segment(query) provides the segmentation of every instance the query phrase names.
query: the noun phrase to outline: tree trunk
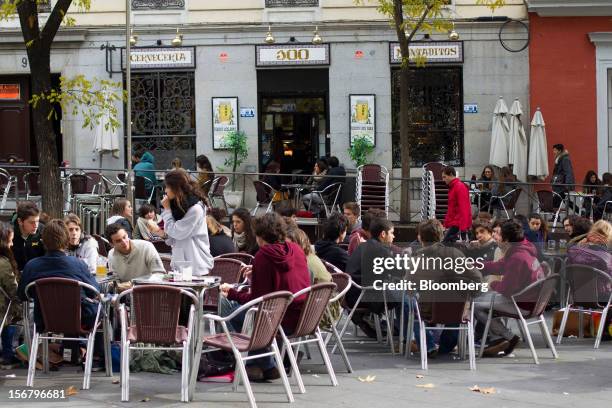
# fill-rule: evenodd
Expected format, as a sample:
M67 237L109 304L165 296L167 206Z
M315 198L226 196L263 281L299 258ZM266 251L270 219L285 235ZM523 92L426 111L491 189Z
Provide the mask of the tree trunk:
M61 217L63 208L63 192L60 178L56 137L52 123L48 116L53 107L46 100L41 100L37 107L32 109L32 121L38 156L40 177L39 178L39 186L42 197L42 209L53 218ZM51 91L50 50L45 50L35 46L28 50L28 54L32 79L32 95L38 95Z
M400 203L400 222L410 222L411 211L410 194L410 185L409 181L411 165L409 139L409 128L410 124L408 95L409 83L409 68L407 64L402 66L400 73L400 136L401 158L402 162L401 173L402 182L401 186Z

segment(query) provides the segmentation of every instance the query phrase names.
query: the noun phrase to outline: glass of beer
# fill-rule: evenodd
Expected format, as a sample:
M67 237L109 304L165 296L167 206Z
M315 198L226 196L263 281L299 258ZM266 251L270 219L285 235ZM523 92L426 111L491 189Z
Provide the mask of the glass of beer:
M102 262L98 262L96 268L96 277L101 278L105 278L107 275L108 270L107 267L106 263Z

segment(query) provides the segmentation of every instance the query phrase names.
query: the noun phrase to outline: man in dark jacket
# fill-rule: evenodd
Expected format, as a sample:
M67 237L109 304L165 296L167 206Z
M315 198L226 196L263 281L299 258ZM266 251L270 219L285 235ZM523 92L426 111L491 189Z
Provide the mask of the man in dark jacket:
M552 185L552 190L557 193L564 199L568 192L573 190L573 184L575 183L575 179L572 164L570 158L569 153L565 148L563 144L555 144L553 147L553 152L555 159L551 183ZM554 205L556 209L560 204L560 198L556 196L554 198ZM571 205L574 203L568 203Z
M47 251L45 255L29 261L24 268L17 292L20 299L27 300L25 289L30 283L43 278L55 277L72 279L86 283L99 290L98 284L85 263L80 259L66 255L64 251L68 248L69 238L68 231L63 221L55 219L49 222L42 233L42 240L45 244ZM85 300L85 291L82 291L81 312L81 322L86 327L91 328L95 321L97 305ZM39 304L35 301L34 318L38 332L44 328Z
M13 219L13 227L14 231L13 246L12 250L19 270L23 270L27 262L30 260L44 255L45 249L41 240L41 233L42 227L39 222L40 220L40 211L32 201L23 201L18 204L16 213Z
M251 266L245 268L245 275L250 279L250 289L245 291L239 291L229 284L222 284L220 288L222 296L220 300L220 315L225 316L230 314L241 305L259 297L277 291L285 290L294 293L310 286L310 275L307 265L306 257L301 247L292 242L286 242L286 224L282 217L275 213L268 213L262 217L254 219L254 230L259 248ZM247 364L247 372L249 379L253 381L270 380L279 378L280 374L273 361L271 355L250 361L252 365ZM293 332L298 322L305 296L301 296L293 300L289 306L282 322L283 329L288 333ZM241 330L244 314L231 321L232 329ZM262 354L264 350L250 352L249 355Z
M543 270L538 260L536 247L524 238L523 226L519 222L512 220L508 220L502 224L501 229L502 243L508 247L504 256L501 260L494 262L484 262L483 274L503 275L503 280L491 282L489 292L476 299L474 313L477 320L482 324L486 324L492 299L494 298L494 311L517 313L511 297L519 292L538 279L543 277ZM503 351L504 355L510 355L520 339L498 318L491 321L489 333L493 340L489 342L484 354L488 356L496 356Z
M315 245L315 251L317 256L323 260L328 262L335 266L342 271L346 270L348 255L347 251L337 245L343 241L347 233L348 221L344 215L340 214L333 214L328 219L324 225L323 239L316 242Z

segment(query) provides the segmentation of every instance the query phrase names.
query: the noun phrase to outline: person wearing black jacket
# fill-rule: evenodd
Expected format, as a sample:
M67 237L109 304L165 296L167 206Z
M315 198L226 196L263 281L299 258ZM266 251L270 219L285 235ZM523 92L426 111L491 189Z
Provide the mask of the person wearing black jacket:
M343 183L345 182L346 171L343 167L339 165L339 161L337 157L331 156L328 161L329 167L326 175L316 186L315 190L320 192L331 185L338 182ZM323 203L320 195L318 194L309 193L303 196L302 200L305 208L308 209L317 215L320 213ZM341 205L342 201L337 204Z
M40 211L32 201L24 201L19 203L16 213L12 220L14 232L13 245L12 249L17 265L19 271L23 270L27 262L35 258L45 255L45 248L42 242L41 235L42 226L40 223Z
M555 144L553 147L553 151L555 158L551 184L552 184L552 190L564 198L569 191L573 190L573 186L575 183L573 168L570 158L569 153L565 148L563 144ZM554 205L556 209L560 204L560 198L556 196L554 198ZM571 202L568 205L573 206Z
M315 243L315 251L317 256L323 260L328 262L335 266L342 271L346 270L348 255L347 251L346 251L337 244L343 241L347 231L348 221L344 215L340 214L333 214L324 225L324 234L323 239Z
M209 235L210 250L213 257L229 253L235 253L237 250L232 238L225 234L221 225L212 215L206 215L206 218Z
M612 201L612 173L604 173L602 177L601 195L597 201L593 209L593 216L594 220L598 220L602 218L604 214L604 209L608 211L612 210L612 202L606 206L607 201Z

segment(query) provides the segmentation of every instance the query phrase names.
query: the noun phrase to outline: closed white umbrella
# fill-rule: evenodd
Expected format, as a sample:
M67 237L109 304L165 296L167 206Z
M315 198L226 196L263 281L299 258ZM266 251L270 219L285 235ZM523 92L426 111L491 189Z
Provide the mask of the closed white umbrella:
M544 179L549 175L547 145L545 123L539 107L538 108L531 123L531 130L529 152L528 175L533 176L539 179Z
M498 167L505 167L509 164L508 160L509 152L508 148L509 126L507 118L508 110L507 106L502 97L500 97L495 107L494 112L492 126L492 134L489 163Z
M119 153L120 149L119 142L119 136L118 129L113 129L110 122L110 112L106 111L101 117L94 136L94 145L93 152L100 154L100 167L101 165L102 155L106 153L111 153L115 158L119 158Z
M519 100L516 98L512 105L509 113L510 117L509 124L510 129L509 138L509 163L513 165L513 174L521 181L526 181L527 173L527 159L528 145L524 127L522 121L523 110Z

